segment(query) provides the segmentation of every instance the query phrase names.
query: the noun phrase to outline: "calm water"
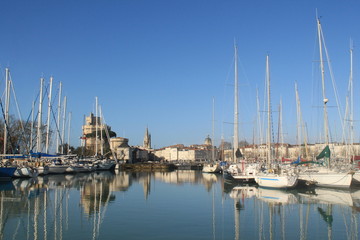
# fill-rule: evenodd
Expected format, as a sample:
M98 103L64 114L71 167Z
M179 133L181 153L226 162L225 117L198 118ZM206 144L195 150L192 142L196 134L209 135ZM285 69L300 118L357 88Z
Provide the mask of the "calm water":
M319 188L305 191L286 191L259 189L253 186L242 186L224 181L221 175L203 174L197 170L160 173L131 173L119 172L114 174L109 172L72 175L55 175L42 177L32 180L17 179L7 183L1 183L0 228L1 239L205 239L359 239L360 203L360 189L353 189L346 191Z

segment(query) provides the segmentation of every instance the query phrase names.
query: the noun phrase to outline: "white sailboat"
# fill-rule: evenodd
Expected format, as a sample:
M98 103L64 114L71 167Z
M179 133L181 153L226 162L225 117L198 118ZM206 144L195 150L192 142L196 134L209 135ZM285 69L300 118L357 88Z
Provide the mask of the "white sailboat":
M243 159L239 161L238 160L241 156L241 152L238 145L239 141L238 132L238 121L239 123L238 116L238 71L237 62L238 58L237 47L238 46L234 45L235 57L235 68L234 70L235 74L234 81L235 85L234 98L234 134L233 147L234 151L233 156L233 161L234 163L229 166L225 173L227 177L228 175L232 179L244 182L254 182L254 179L259 167L257 163L249 163Z
M266 83L267 89L267 115L268 119L267 136L267 166L265 170L256 174L255 180L257 184L261 187L272 188L290 188L295 187L298 181L298 177L293 168L281 168L280 165L275 166L272 162L271 137L271 115L270 92L270 84L269 61L269 55L266 58L266 77L267 85Z
M323 39L320 21L318 18L317 20L318 38L319 46L320 66L322 82L323 111L324 123L325 147L324 149L317 158L318 159L324 158L322 166L320 166L311 164L307 167L298 168L300 169L299 176L299 180L314 184L317 186L326 187L332 187L349 188L351 184L353 176L353 172L347 170L343 171L340 169L332 167L330 163L330 155L329 140L328 125L327 104L328 100L325 94L325 86L324 65L322 53L323 47L322 48Z
M212 127L212 132L211 149L211 162L209 163L204 164L202 171L204 173L220 173L222 169L221 168L219 164L215 161L214 142L214 104L214 99L213 97L213 102Z

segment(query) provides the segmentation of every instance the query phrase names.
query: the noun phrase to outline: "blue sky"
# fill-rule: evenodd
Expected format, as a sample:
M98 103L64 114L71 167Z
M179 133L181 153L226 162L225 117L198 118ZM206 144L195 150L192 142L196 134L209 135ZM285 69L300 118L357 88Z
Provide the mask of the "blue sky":
M180 1L158 0L148 1L142 0L88 1L2 1L0 8L0 69L2 73L1 91L4 87L4 68L9 67L23 118L27 117L31 109L31 103L39 91L39 77L44 76L47 82L53 75L56 92L59 82L63 82L63 93L68 97L68 110L72 112L71 145L78 145L84 116L94 110L95 96L98 96L106 121L118 135L128 137L131 145L141 145L147 125L152 135L153 147L157 148L178 143L188 144L200 144L212 130L212 98L215 97L215 143L219 142L222 134L226 140L231 141L233 126L224 122L233 122L233 43L236 38L239 52L239 98L240 138L252 143L256 117L256 89L259 89L260 101L263 106L264 99L265 58L268 53L270 57L272 99L274 126L277 126L277 107L281 97L283 101L283 124L285 141L295 143L296 129L296 108L294 82L298 82L303 118L307 124L311 142L319 141L321 134L321 113L315 100L320 96L320 79L315 73L318 66L318 57L316 33L316 8L321 19L324 34L340 96L344 110L347 84L349 76L349 42L352 37L354 44L354 70L355 92L359 91L359 60L357 48L360 37L359 22L360 2L355 0L341 1L330 0L318 1L266 1L254 0L244 1L186 0ZM333 139L340 136L340 124L336 108L329 108L329 119ZM332 106L336 105L328 78L328 97ZM355 119L360 119L358 108L355 103ZM358 142L358 127L355 134Z

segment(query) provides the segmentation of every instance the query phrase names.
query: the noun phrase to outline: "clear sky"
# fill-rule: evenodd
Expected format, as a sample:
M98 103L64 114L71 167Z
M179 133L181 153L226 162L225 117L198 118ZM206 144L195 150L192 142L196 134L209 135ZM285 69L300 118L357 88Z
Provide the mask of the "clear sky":
M249 0L162 0L74 1L34 0L15 1L5 0L0 2L0 67L2 79L0 89L4 89L4 67L9 67L23 118L27 118L31 109L31 103L39 92L39 79L42 75L48 83L50 75L54 77L54 89L56 93L60 80L63 84L63 93L68 97L68 111L72 111L71 136L71 145L78 146L84 116L95 110L95 96L98 96L106 122L119 136L130 138L130 145L141 145L147 125L152 136L152 146L157 148L179 143L187 145L203 143L206 136L212 132L212 98L215 97L215 144L219 143L222 134L228 142L232 139L233 105L233 78L234 38L238 44L239 56L239 98L240 140L253 141L253 130L259 128L256 124L256 89L259 89L261 109L264 103L265 57L270 54L271 92L275 136L277 132L278 106L281 97L283 101L283 125L285 142L295 143L296 131L296 107L294 81L298 82L303 117L308 127L310 142L319 141L322 126L320 106L315 100L320 94L320 78L315 74L318 64L316 8L321 19L324 35L344 112L347 84L349 77L349 42L352 37L354 44L354 93L359 91L359 56L357 47L360 41L360 2L355 0L340 1L336 0L285 0L281 1ZM341 130L336 107L329 109L332 138L340 138ZM327 79L329 105L336 106L329 77ZM355 105L355 120L359 120L359 106ZM359 132L355 122L357 142ZM12 112L17 113L13 105Z

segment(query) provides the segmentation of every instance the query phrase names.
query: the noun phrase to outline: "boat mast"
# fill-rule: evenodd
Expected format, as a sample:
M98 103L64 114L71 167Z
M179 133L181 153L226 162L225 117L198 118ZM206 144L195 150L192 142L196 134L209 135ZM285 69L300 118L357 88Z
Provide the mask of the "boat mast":
M258 143L260 147L263 143L263 134L262 130L263 131L261 122L260 107L258 91L258 90L257 88L256 94L257 110L257 121L259 129L259 143ZM263 156L262 153L261 151L261 156Z
M270 166L271 156L271 113L270 94L270 82L269 63L269 57L267 54L266 59L266 72L267 90L267 116L268 120L267 137L267 153L268 151L267 158L267 165Z
M59 147L60 147L59 139L60 135L60 123L61 107L61 103L62 87L62 82L60 82L59 87L59 93L58 102L57 119L57 126L56 143L56 153L59 153L60 149Z
M99 117L100 123L100 152L102 157L104 154L104 150L103 152L104 148L103 135L103 122L101 117L102 115L102 108L100 104L99 108L99 112L100 118Z
M61 138L62 142L61 147L61 154L64 154L64 144L65 130L66 116L67 98L68 97L64 96L63 109L63 117L62 130L62 134Z
M238 162L237 161L236 153L239 147L238 127L238 61L238 57L237 48L236 44L234 44L235 56L235 76L234 80L235 84L234 91L234 144L234 151L233 156L234 162Z
M70 154L70 138L71 122L72 112L69 112L69 118L68 122L69 120L68 129L68 134L67 138L68 136L67 147L67 154Z
M304 140L305 153L306 159L309 155L307 141L306 125L305 124L303 121L301 109L301 104L299 95L298 90L297 82L295 82L296 103L297 105L297 133L298 137L297 139L299 147L299 156L301 156L301 143L302 135Z
M320 65L322 84L322 90L324 114L324 126L325 142L327 146L329 144L328 125L328 120L327 105L328 99L326 98L325 85L324 65L323 58L322 45L322 41L321 26L319 18L317 20L318 31L319 51L320 61Z
M47 119L47 123L46 140L46 145L45 152L48 153L49 153L49 143L50 127L50 121L51 105L52 91L53 77L50 77L50 82L48 98L48 106Z
M33 148L33 141L34 125L34 115L35 105L35 101L33 101L32 106L31 121L30 137L30 145L29 149L32 150ZM30 157L31 159L31 154Z
M301 124L300 109L300 102L298 92L297 82L295 82L295 88L296 102L297 120L297 141L299 152L299 156L301 156Z
M41 134L42 115L42 113L43 96L43 88L44 78L41 78L40 81L40 90L39 107L38 116L37 133L37 152L41 152L42 132Z
M7 68L5 68L6 81L5 92L5 115L4 134L4 142L3 151L5 155L7 152L7 146L8 128L9 114L10 96L11 82L9 76L9 69Z
M95 143L95 156L99 155L98 154L98 116L97 118L98 114L98 99L99 98L95 97L95 126L96 130Z
M283 157L282 151L284 143L283 131L282 120L282 99L280 99L279 108L279 115L278 130L277 151L277 157ZM280 146L280 154L279 151L279 144Z
M214 131L215 133L214 120L215 122L214 118L215 100L213 96L213 107L212 111L213 109L212 114L212 162L216 161L215 160L214 141L214 133L215 135Z
M354 112L353 97L353 49L352 42L351 40L350 53L350 80L349 78L350 84L350 112L350 140L351 150L350 154L352 158L355 154L354 153L354 129L353 125L354 121L353 116Z

